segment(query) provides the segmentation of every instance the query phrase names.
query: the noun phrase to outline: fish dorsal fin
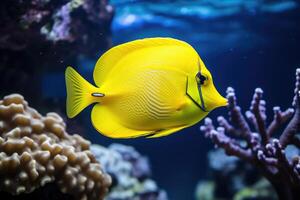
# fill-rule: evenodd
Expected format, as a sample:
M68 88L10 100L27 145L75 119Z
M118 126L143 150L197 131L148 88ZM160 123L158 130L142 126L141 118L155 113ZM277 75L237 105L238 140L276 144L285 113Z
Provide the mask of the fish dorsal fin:
M183 46L190 48L193 48L187 43L176 39L170 38L166 38L159 37L155 38L149 38L141 39L130 42L125 43L112 48L102 55L98 60L95 66L93 77L95 82L97 86L100 86L105 80L109 73L123 57L133 52L144 48L170 45Z

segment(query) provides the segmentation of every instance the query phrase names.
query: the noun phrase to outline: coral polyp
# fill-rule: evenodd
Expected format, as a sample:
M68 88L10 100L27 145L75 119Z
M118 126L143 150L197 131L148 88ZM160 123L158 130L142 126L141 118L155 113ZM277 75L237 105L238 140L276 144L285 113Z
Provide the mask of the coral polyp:
M0 191L9 193L13 195L18 195L26 193L30 193L37 189L42 187L49 183L53 183L57 185L62 193L70 194L75 199L81 199L85 200L92 199L103 199L111 183L111 179L109 175L103 172L100 164L95 158L89 149L90 142L75 134L70 136L65 130L66 126L61 117L55 113L48 113L45 117L38 113L35 109L31 108L21 95L15 94L4 97L0 102Z
M287 147L292 145L300 149L300 140L297 134L300 132L300 69L296 69L296 73L295 96L293 102L293 108L289 108L285 111L281 111L280 107L273 107L274 115L273 120L269 125L267 124L266 103L262 98L263 90L259 88L255 90L250 108L243 116L241 109L237 104L237 99L233 88L228 88L227 91L229 121L222 116L217 119L219 126L215 128L211 119L206 118L204 126L201 126L201 130L204 132L206 137L211 139L216 146L224 149L227 155L235 156L250 163L259 169L262 173L270 182L277 192L279 199L283 199L287 200L298 199L300 195L300 158L298 154L294 155L289 159L285 151ZM288 123L278 139L274 137L283 127L287 123Z

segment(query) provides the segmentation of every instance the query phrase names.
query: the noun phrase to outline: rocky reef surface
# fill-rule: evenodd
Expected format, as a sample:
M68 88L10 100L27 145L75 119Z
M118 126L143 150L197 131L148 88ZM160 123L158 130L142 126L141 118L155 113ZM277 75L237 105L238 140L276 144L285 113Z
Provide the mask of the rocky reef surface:
M236 157L226 155L223 149L210 150L207 157L208 161L208 168L206 174L206 178L201 180L196 187L195 196L197 200L210 200L223 199L244 200L248 199L263 200L270 199L274 200L278 198L272 186L261 174L258 170L249 163L244 162Z
M21 93L35 103L41 99L41 76L47 71L64 71L67 65L75 64L79 56L98 57L100 53L110 47L111 43L110 39L111 35L110 27L114 12L113 7L109 4L107 0L63 0L59 1L51 0L34 0L30 1L10 0L4 0L0 2L0 72L2 76L0 83L5 90L6 94L18 92ZM5 95L1 91L0 95Z
M293 107L283 111L278 107L273 107L274 116L272 121L268 124L266 112L266 102L262 99L263 91L259 88L256 89L252 99L250 109L245 113L246 119L243 115L241 109L237 104L237 100L233 88L228 88L227 91L229 121L222 116L218 117L218 122L219 126L215 128L210 118L205 118L205 124L201 128L207 138L210 138L215 145L223 149L227 155L234 156L249 163L260 171L265 178L271 183L277 193L279 199L292 200L298 199L300 195L300 154L299 156L300 142L299 136L300 130L300 69L296 69L295 96L293 102ZM293 151L293 155L286 150L290 146L294 147L297 151Z
M66 126L62 118L57 113L49 113L43 116L34 109L30 107L21 95L17 94L13 94L4 97L0 102L0 196L8 200L43 199L48 200L59 199L74 200L72 199L93 200L99 199L116 200L126 200L130 199L143 200L168 200L167 195L165 191L161 190L151 178L151 174L150 165L147 158L139 154L133 147L116 144L111 145L107 148L99 145L90 145L90 142L84 139L77 134L71 135L65 131Z
M91 148L92 153L95 155L97 160L102 164L104 168L106 173L110 174L112 178L112 185L109 193L106 198L108 200L126 200L130 199L139 200L166 200L168 199L167 195L165 191L160 189L154 180L151 179L151 171L149 163L147 158L141 155L132 147L119 144L112 144L107 148L97 145L92 145Z
M78 135L69 135L65 130L65 124L60 116L55 113L48 113L45 117L38 113L35 109L31 108L21 95L15 94L3 97L0 104L0 191L9 193L13 195L19 195L25 193L29 193L49 183L56 183L61 192L71 195L76 199L103 199L111 183L111 179L109 175L103 172L101 165L96 160L89 148L91 143Z

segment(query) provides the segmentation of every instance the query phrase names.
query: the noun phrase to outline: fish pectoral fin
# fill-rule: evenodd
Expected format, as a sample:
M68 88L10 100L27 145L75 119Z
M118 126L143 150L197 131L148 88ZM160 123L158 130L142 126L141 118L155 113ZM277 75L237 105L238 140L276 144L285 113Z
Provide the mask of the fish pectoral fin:
M180 127L173 128L167 129L159 130L153 133L148 136L145 137L147 138L156 138L166 136L178 131L183 129L187 126L182 126Z
M104 105L96 104L93 108L91 115L92 123L95 128L99 132L103 135L112 138L125 139L130 138L134 138L146 136L152 133L150 131L136 130L128 128L119 123L120 119L119 119Z

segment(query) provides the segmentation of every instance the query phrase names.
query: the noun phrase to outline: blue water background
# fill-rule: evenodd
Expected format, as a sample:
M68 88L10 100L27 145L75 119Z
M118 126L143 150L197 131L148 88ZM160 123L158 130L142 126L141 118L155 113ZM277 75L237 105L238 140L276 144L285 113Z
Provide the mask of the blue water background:
M295 1L234 0L164 1L112 0L111 3L115 6L116 12L112 27L114 45L140 38L151 37L173 37L186 41L194 46L213 75L216 87L224 95L227 87L231 86L235 88L239 103L245 112L248 107L255 87L262 87L267 104L269 120L271 120L273 106L279 105L284 109L291 105L294 83L294 75L296 67L300 67L300 13L299 2ZM159 186L167 190L171 200L186 200L193 199L196 183L207 176L207 152L214 147L209 140L205 139L203 135L199 130L200 123L194 126L167 137L154 139L142 139L116 140L107 138L97 133L92 126L90 120L90 107L81 113L78 118L87 131L83 136L96 143L107 145L116 142L134 146L140 152L149 156L152 166L154 179L158 182ZM65 98L64 77L63 72L44 75L43 85L45 98L52 97ZM93 82L92 77L93 69L96 59L80 58L76 67L84 77ZM226 115L226 109L222 108L212 112L209 116L215 119L219 115Z

